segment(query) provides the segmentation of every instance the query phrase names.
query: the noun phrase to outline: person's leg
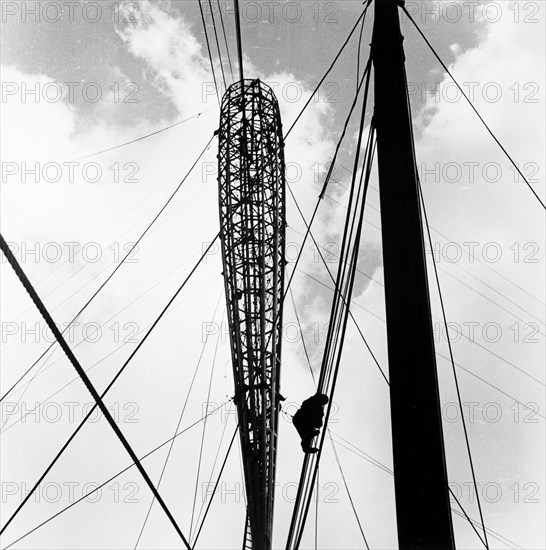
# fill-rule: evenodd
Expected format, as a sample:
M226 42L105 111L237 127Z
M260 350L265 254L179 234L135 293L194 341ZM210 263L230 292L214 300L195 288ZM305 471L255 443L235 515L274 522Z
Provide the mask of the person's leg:
M302 450L306 453L314 453L319 452L317 448L311 446L313 438L315 434L311 432L312 433L308 433L303 436L305 437L302 437L302 444L301 442Z
M312 435L309 433L303 433L302 438L301 445L303 452L307 452L311 449Z

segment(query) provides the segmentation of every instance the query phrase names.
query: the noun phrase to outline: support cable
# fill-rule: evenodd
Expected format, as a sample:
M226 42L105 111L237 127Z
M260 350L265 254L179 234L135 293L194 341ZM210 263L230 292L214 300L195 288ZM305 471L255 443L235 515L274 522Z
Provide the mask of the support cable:
M224 84L224 88L227 89L227 84L224 71L221 52L219 44L218 35L211 0L208 0L209 7L211 12L211 16L213 24L214 33L220 64L221 71Z
M215 73L213 60L211 52L206 23L201 3L201 0L198 0L199 8L204 30L206 41L207 50L212 72L213 78L214 83L219 106L221 105L221 101L216 77Z
M2 434L13 428L17 424L24 421L26 416L39 408L40 405L47 402L80 378L76 376L51 394L40 401L36 402L36 407L31 409L0 432ZM119 315L126 309L134 304L167 279L176 271L180 269L186 262L182 262L167 275L153 285L100 325L100 329ZM116 353L128 344L128 342L123 342L116 348L112 350L90 366L85 370L88 372ZM33 380L42 375L60 361L64 356L60 356L51 363L40 369L24 387L29 385ZM172 308L171 312L196 294L211 283L215 279L211 279L197 290L189 295L176 306ZM149 323L133 335L135 338L140 337L153 323ZM75 343L72 348L74 350L86 341L83 337L79 342Z
M64 334L79 317L117 272L127 259L131 255L138 245L173 199L187 179L205 152L210 146L214 136L209 141L178 185L158 212L130 248L112 272L80 309L74 317L60 334ZM52 348L56 345L57 341L53 341L50 345L19 378L0 399L0 403L7 397L20 382L48 352Z
M127 440L116 423L111 414L70 348L28 279L7 244L2 235L0 235L0 247L23 285L27 291L65 353L95 401L96 405L93 409L98 406L118 438L135 464L140 473L154 495L181 539L187 548L190 548L188 543L176 521L165 503ZM23 502L9 519L0 532L2 534L16 516L23 505Z
M341 142L344 136L349 123L349 120L357 100L356 96L352 105L341 136L336 147L336 150L328 173L325 179L322 190L315 205L309 224L309 229L305 234L301 247L295 260L293 269L288 280L282 299L283 303L286 298L297 268L297 266L301 258L306 240L309 234L310 229L315 219L319 206L332 174L334 163L341 146ZM366 70L365 70L361 80L361 86L364 81L365 77L368 76L367 80L369 85L369 77L371 65L371 56L368 61ZM301 116L309 103L308 101L307 103L300 112L296 120L292 126L293 127ZM288 133L286 133L282 139L286 139ZM317 86L314 93L318 90L318 84ZM275 323L278 321L275 318Z
M313 223L317 214L319 207L331 178L336 161L337 156L341 147L343 139L345 136L349 123L351 117L359 95L359 89L356 94L350 109L343 128L342 133L336 147L329 170L325 178L321 192L316 203L305 235L294 264L294 268L288 280L287 289L290 288L291 283L296 271L296 268L302 255L303 249ZM365 80L364 79L369 72L371 67L371 57L369 58L367 66L360 83L360 88ZM285 140L288 134L288 133L284 137Z
M366 172L366 178L361 177L357 187L356 180L366 112L366 103L369 80L369 73L362 111L349 202L340 256L342 260L350 257L350 262L341 261L337 276L336 291L332 308L326 347L324 353L318 389L321 393L328 392L330 399L326 413L324 427L319 445L319 452L315 455L305 455L296 501L288 536L287 548L299 549L311 498L311 491L316 478L317 468L323 448L325 433L331 408L332 398L335 390L348 317L347 308L342 309L340 296L343 295L350 301L354 279L358 248L362 229L365 201L371 170L370 160L373 140L373 125L369 135L362 170L362 177ZM331 347L335 340L336 348ZM356 206L353 212L353 202ZM345 269L347 263L351 264Z
M465 251L469 258L470 262L476 261L491 271L495 273L507 282L511 284L523 292L529 297L533 299L542 305L546 305L545 303L510 279L505 276L501 273L481 260L472 253L467 250ZM453 239L452 239L430 225L432 230L438 234L449 242L453 242Z
M362 525L357 512L344 474L330 429L328 427L328 434L334 453L337 464L341 474L348 497L360 531L367 549L370 550L368 543L363 530ZM297 321L301 336L302 344L315 388L317 387L316 381L309 356L307 352L307 347L299 319L299 317L293 296L291 291L292 302ZM317 469L317 483L316 516L318 519L318 497L319 473ZM318 522L316 518L315 523L315 550L317 546L317 526Z
M136 464L132 463L96 487L87 492L78 499L68 505L45 520L8 545L2 550L7 550L48 523L74 506L88 498L91 495L99 491L105 486L132 468ZM214 409L208 412L201 418L188 426L144 455L140 457L139 461L142 461L164 447L175 439L203 421L211 415L216 413L228 404L232 400L228 400Z
M227 40L227 37L220 2L220 0L217 0L217 2L222 29L228 60L231 76L232 82L235 82L231 58ZM211 9L212 12L212 6Z
M435 262L433 262L435 278L438 291L442 314L443 321L446 331L449 353L454 379L458 402L461 411L463 409L462 401L458 379L456 371L451 341L448 330L448 325L444 302L438 273ZM462 423L464 434L466 447L472 476L474 491L476 495L478 509L484 535L484 546L489 549L480 497L478 491L475 470L471 451L465 417L462 414ZM425 204L419 177L417 177L418 188L422 206L423 214L428 236L429 243L432 247L432 241Z
M497 270L480 259L470 251L462 249L469 258L470 263L477 262L491 271L495 273L504 280L523 292L528 296L540 304L545 306L545 303L510 279ZM308 141L300 136L296 136L301 140L318 151L324 156L329 159L331 159L330 155L319 149ZM454 242L454 240L431 225L431 229L440 235L449 242ZM346 171L349 175L353 172L343 164L339 162L336 165ZM379 209L369 203L369 207L379 213ZM370 184L370 188L377 192L379 192L378 188ZM380 231L380 228L369 222L368 223ZM347 189L338 182L336 183L346 191ZM332 200L335 200L331 197Z
M207 422L204 421L202 430L198 462L197 473L195 483L193 502L189 533L189 537L190 542L193 529L193 523L197 498L198 487L202 461L203 451L207 426ZM213 376L216 364L216 360L221 331L219 330L216 342L209 380L207 393L206 406L208 407L210 401L210 397L213 380ZM220 326L222 326L224 318L223 314Z
M338 271L338 279L337 288L343 285L342 291L334 295L329 333L319 381L319 392L323 393L329 387L329 401L323 430L319 445L319 452L312 457L306 456L302 470L302 477L308 487L313 487L316 478L318 466L322 452L327 425L339 370L340 361L346 332L347 314L341 309L339 297L343 292L350 300L357 256L364 211L366 191L370 173L367 174L364 190L361 189L362 178L358 190L354 196L358 157L358 152L355 158L355 167L353 178L351 197L355 196L355 206L361 201L359 220L354 238L352 234L355 227L354 225L357 209L351 223L349 214L347 219L344 234L341 257L348 253L350 247L349 243L353 242L353 251L351 255L351 265L350 269ZM299 500L295 507L295 515L298 519L293 534L294 548L299 548L308 512L310 501L310 489L298 492ZM360 151L362 135L364 127L365 108L363 107L357 151ZM369 158L370 152L370 141L372 137L371 131L365 156ZM336 350L332 348L332 342L336 342L336 347L339 351L336 356ZM347 211L351 212L350 204ZM313 462L313 467L308 463Z
M366 11L362 20L362 21L357 49L357 68L356 72L357 90L358 92L358 82L360 78L360 64L361 46L362 42L363 34L366 18ZM367 0L368 4L370 4L372 0Z
M508 152L498 139L480 114L458 82L438 54L423 32L422 31L404 5L402 4L403 11L415 27L445 71L456 85L468 103L485 127L488 132L500 148L527 185L536 198L544 209L546 209L546 205L540 198L520 169L516 162L512 158Z
M335 280L331 272L316 240L311 230L310 229L293 192L289 184L288 183L288 188L293 199L296 205L297 209L305 224L322 261L332 282L335 286ZM379 370L383 378L388 385L390 385L389 381L385 373L368 343L348 304L344 302L344 306L348 308L349 315L358 331L360 336ZM334 293L336 290L334 287ZM341 300L344 300L343 296ZM373 159L373 152L372 157Z
M333 68L357 27L358 27L360 21L365 15L372 1L370 1L356 22L351 31L324 75L315 88L315 89L311 95L308 99L302 110L298 115L284 136L284 139L286 139L296 124L306 108L310 103L324 81Z
M178 433L191 393L199 367L200 367L208 339L206 339L202 347L186 396L174 433ZM159 489L161 483L170 457L174 446L174 437L173 437L166 456L159 479L158 478L157 487ZM136 550L140 541L150 515L155 499L154 497L152 499L136 542L134 548ZM222 295L223 291L221 291L213 313L212 319L214 323ZM191 542L191 533L189 537Z
M181 171L186 169L179 170L174 174L162 180L160 185L134 205L122 215L113 221L105 228L94 236L97 237L126 217L140 206L148 203L150 198L154 195ZM63 261L58 263L57 266L40 279L36 281L34 286L37 288L59 270L68 263L72 263L78 255L82 254L83 249L79 246L79 250L74 254L69 256ZM108 265L81 286L50 311L56 311L63 304L79 293L79 292L99 278L116 262L112 262L112 264ZM70 274L66 279L55 286L48 292L41 295L43 300L64 286L69 281L87 266L83 265ZM153 207L119 235L120 237L128 233L135 227L148 218L148 215L156 211L156 206ZM177 212L181 212L205 190L203 189L183 205ZM0 310L2 311L12 306L27 294L23 291L19 296L4 308ZM30 311L33 308L27 308L18 318ZM160 228L169 218L156 228ZM7 349L11 344L9 345L2 349Z
M86 159L95 156L135 143L173 128L195 118L198 118L202 115L210 112L216 109L216 107L213 107L198 113L181 121L176 122L158 130L145 135L120 144L74 159L68 162L73 162Z
M201 532L206 519L207 515L212 504L213 498L216 493L223 472L238 431L239 424L237 424L228 449L217 478L213 491L206 509L202 520L193 543L193 548L194 550Z
M358 525L360 531L367 549L370 550L370 548L363 530L360 519L357 512L344 474L339 458L336 447L329 429L328 430L328 434L332 447L337 465L338 465L342 478L353 512L357 521Z
M456 373L451 340L448 333L448 326L438 273L436 263L433 262L434 271L438 290L442 313L442 317L447 336L448 345L457 394L458 404L462 409L462 401L457 377ZM478 492L473 462L466 425L464 417L462 420L465 438L466 447L472 474L474 489L476 494L481 524L483 529L484 539L477 533L480 540L485 546L487 550L489 549L486 530L482 512L481 503ZM417 184L420 202L418 209L422 205L422 209L425 221L429 243L432 250L432 242L425 204L421 186L419 174L417 168L415 168L415 177ZM410 133L412 157L413 157L413 166L417 167L414 138L413 133ZM409 96L406 96L407 110L411 127L412 121L412 117ZM461 508L462 507L449 486L449 491L455 498ZM404 78L406 81L405 68L404 70ZM436 352L435 345L434 352Z
M202 255L189 274L177 290L133 351L103 392L99 397L100 403L117 380L132 359L147 339L153 330L167 311L170 306L195 272L197 268L208 253L220 235L219 231ZM95 404L81 422L59 451L41 476L26 496L8 522L0 532L0 535L23 507L46 476L60 458L66 449L89 418L94 412L98 405ZM5 253L8 258L11 257L16 263L16 260L0 235L3 252L4 250L4 244L6 249ZM59 332L60 339L64 342L62 336ZM58 334L57 326L53 325ZM185 545L189 548L187 541ZM161 505L162 500L158 499ZM66 346L70 352L70 348Z
M215 455L208 482L209 487L212 483L212 479L220 453L221 448L225 435L228 423L225 420L224 425L216 453ZM203 511L205 507L205 503L204 499L201 503L200 509L196 521L196 526L201 523L201 518ZM190 544L192 544L191 537L190 539Z
M458 363L454 363L458 368L466 372L480 381L501 393L530 412L539 416L546 420L546 416L536 410L531 408L522 401L514 396L506 392L497 386L486 380ZM306 272L300 269L297 270L318 284L335 293L335 289L329 286L320 280ZM385 320L366 308L355 302L351 301L352 304L358 308L363 310L384 322ZM493 354L508 364L515 367L518 371L522 371L504 358L495 354ZM449 362L449 358L436 350L436 355L443 358ZM478 345L487 351L490 351L486 348L478 344ZM471 341L468 337L463 334L464 337Z

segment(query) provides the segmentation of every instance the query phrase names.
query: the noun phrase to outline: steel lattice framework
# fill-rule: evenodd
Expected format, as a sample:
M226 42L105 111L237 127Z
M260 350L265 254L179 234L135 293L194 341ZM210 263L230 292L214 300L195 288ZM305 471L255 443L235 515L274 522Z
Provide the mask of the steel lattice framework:
M282 307L284 288L285 208L285 178L284 147L278 103L271 89L256 79L235 83L227 89L222 102L219 136L219 193L223 264L235 388L234 400L237 406L248 507L248 524L254 549L265 550L271 548L278 423L282 317Z

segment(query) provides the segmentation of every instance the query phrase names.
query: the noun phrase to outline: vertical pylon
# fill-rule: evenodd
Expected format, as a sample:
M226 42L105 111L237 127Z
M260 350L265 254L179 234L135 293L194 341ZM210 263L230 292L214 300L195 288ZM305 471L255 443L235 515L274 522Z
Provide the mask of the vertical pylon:
M430 305L412 130L404 62L403 38L400 31L398 11L400 0L376 0L372 51L375 74L375 103L374 122L377 132L377 141L387 324L393 454L398 535L400 550L447 550L454 548L454 541L450 506Z

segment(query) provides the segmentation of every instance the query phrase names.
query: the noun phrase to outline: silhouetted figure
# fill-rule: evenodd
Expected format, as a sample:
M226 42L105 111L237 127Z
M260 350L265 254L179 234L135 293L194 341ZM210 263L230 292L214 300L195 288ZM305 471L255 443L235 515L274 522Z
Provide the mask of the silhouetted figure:
M319 452L317 448L311 446L312 439L318 435L323 424L324 409L323 408L329 401L328 397L324 394L317 393L303 402L299 410L294 415L292 421L301 438L301 444L302 448L305 453L314 453Z

